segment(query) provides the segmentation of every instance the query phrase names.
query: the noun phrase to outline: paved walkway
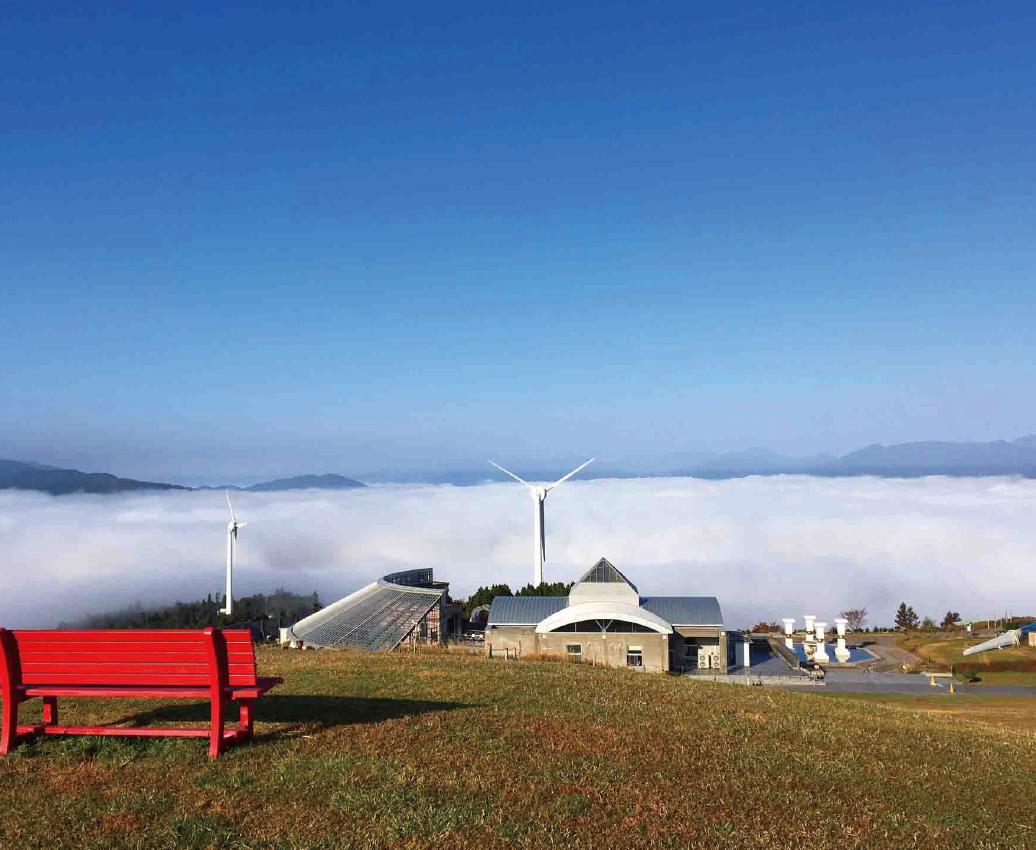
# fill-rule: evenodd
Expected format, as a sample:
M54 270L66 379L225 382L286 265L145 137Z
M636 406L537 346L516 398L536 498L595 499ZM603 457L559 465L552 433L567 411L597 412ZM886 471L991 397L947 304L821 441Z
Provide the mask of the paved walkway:
M870 673L859 671L841 671L828 669L825 690L829 692L854 693L898 693L920 695L949 695L949 687L952 682L956 694L1021 695L1036 695L1036 687L1001 685L966 685L953 679L937 677L933 687L930 676L921 674L883 673Z
M825 683L820 690L841 693L896 693L920 695L948 695L951 681L956 694L981 695L1036 695L1036 687L1005 685L968 685L946 677L936 677L934 687L929 674L907 674L898 672L900 662L891 658L894 651L910 658L909 654L891 645L891 635L889 641L880 641L879 650L885 650L886 663L892 664L897 672L882 671L878 664L841 670L835 665L827 665ZM753 646L751 669L733 668L729 671L732 676L747 674L754 677L768 677L767 684L775 684L773 678L787 679L786 687L802 689L794 683L795 679L801 681L805 674L790 669L784 660L770 650ZM868 649L875 650L873 643Z

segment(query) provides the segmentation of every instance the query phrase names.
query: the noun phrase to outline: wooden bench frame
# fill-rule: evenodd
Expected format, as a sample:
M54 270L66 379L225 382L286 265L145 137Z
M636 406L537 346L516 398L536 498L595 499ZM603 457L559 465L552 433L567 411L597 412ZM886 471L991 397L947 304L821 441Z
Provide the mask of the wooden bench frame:
M257 677L251 635L247 630L222 631L212 626L203 630L11 631L0 628L0 692L3 698L0 754L7 754L19 744L45 734L178 737L209 738L209 757L216 758L230 746L253 737L253 701L284 680ZM65 726L58 722L57 697L97 697L211 700L211 716L208 728ZM18 725L18 705L37 696L43 699L43 723ZM230 701L240 704L240 724L234 729L225 729L224 714ZM232 640L235 656L234 671L228 659L228 634ZM244 652L245 634L251 659L250 672ZM105 644L116 651L106 656ZM32 659L23 664L23 652Z

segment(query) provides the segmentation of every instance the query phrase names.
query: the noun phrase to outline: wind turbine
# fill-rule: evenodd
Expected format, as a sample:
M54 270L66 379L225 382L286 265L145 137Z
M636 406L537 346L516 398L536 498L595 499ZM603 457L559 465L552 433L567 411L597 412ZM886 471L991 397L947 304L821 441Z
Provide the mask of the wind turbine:
M225 607L219 611L229 617L232 613L232 593L233 567L236 557L238 530L248 524L236 520L228 491L225 491L228 507L230 511L231 519L227 526L228 535L227 544L226 579L226 596Z
M538 587L542 582L542 566L545 559L545 539L544 502L549 492L596 460L592 458L552 484L545 486L536 486L528 482L492 461L488 462L498 469L530 489L534 505L534 586Z

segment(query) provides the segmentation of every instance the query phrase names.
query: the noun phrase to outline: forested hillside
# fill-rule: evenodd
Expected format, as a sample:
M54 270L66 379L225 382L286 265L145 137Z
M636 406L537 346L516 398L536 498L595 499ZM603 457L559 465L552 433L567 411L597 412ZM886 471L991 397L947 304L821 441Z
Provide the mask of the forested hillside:
M203 628L209 626L223 626L248 623L269 619L276 620L285 625L292 624L322 608L317 593L301 595L279 589L271 594L261 594L235 599L233 616L229 619L218 612L224 600L209 598L193 602L177 602L172 605L155 609L134 608L91 616L79 621L59 624L59 628L116 629Z

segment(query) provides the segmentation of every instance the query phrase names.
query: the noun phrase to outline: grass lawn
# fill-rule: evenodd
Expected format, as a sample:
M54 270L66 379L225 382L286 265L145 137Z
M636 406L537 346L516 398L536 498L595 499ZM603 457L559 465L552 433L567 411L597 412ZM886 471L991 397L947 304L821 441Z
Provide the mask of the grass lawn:
M822 693L818 692L817 696L823 699L863 703L872 705L877 704L911 713L916 713L993 727L1023 731L1036 734L1036 696L987 695L973 694L942 695Z
M0 759L0 848L222 848L749 847L979 848L1036 846L1036 738L1027 722L965 725L955 716L908 704L890 710L888 702L824 697L555 663L519 663L434 653L378 655L264 650L258 655L261 673L284 676L286 683L258 703L257 740L212 763L201 740L49 738ZM63 700L61 720L79 723L205 720L206 704ZM35 700L22 708L28 718L40 717Z
M899 646L916 654L932 666L946 670L951 667L958 672L969 670L980 676L978 684L1004 684L1036 686L1036 648L1025 645L992 650L967 657L963 655L964 650L983 641L977 638L959 639L937 634L933 635L917 634L896 641Z

